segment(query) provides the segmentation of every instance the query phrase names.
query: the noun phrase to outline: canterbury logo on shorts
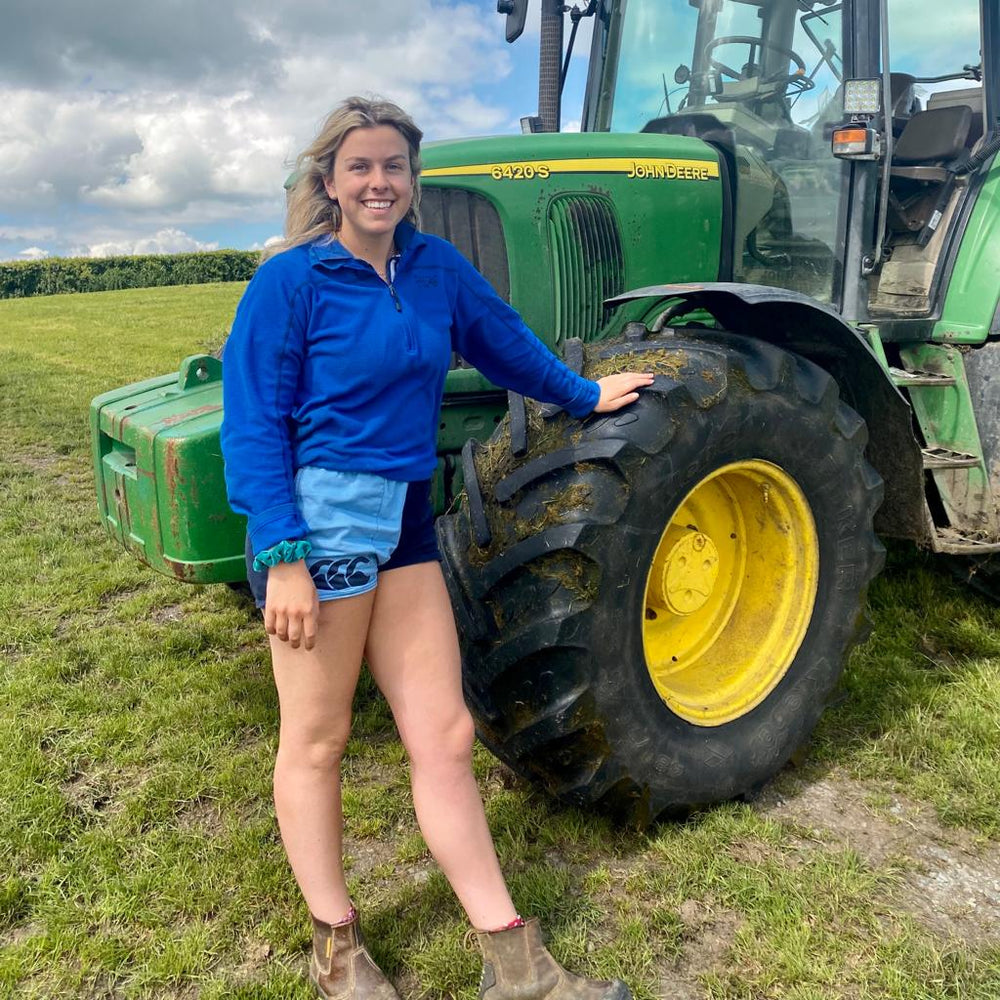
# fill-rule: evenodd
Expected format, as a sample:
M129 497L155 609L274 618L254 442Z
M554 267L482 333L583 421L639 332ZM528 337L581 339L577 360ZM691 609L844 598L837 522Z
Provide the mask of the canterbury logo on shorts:
M354 589L368 585L375 579L377 565L374 559L366 554L352 557L324 558L309 562L309 570L317 590L326 590L334 592Z

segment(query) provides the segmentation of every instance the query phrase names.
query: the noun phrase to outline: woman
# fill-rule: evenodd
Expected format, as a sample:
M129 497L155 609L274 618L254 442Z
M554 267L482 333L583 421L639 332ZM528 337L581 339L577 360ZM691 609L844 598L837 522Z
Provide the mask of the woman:
M393 998L395 991L365 951L343 873L340 762L349 736L352 699L363 655L391 708L410 761L414 804L422 833L478 934L486 959L481 996L619 999L629 995L625 984L587 981L565 973L544 949L536 923L521 920L505 887L471 767L473 724L463 701L456 631L440 566L429 499L439 409L452 350L458 351L494 381L541 400L559 403L574 415L611 411L632 402L653 377L628 373L589 382L562 365L449 243L416 231L420 132L404 111L387 102L351 98L336 108L298 162L298 178L289 197L285 239L268 253L240 304L225 352L223 446L230 503L248 517L248 574L268 632L280 708L280 738L274 772L275 808L286 853L313 918L315 943L309 972L321 996Z

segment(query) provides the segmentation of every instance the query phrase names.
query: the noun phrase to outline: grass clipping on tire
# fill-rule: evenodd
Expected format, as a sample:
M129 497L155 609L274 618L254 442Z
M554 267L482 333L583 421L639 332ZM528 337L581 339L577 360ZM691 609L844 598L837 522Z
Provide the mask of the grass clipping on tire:
M552 451L579 443L583 436L584 421L561 411L546 419L543 406L532 399L525 399L528 447L525 454L517 456L512 452L509 414L505 416L491 438L474 459L492 538L489 546L482 548L470 543L468 557L473 565L483 565L513 544L538 533L545 528L570 521L566 514L588 508L591 488L584 484L575 484L556 491L544 504L544 509L527 518L519 517L515 501L502 506L489 500L499 482L520 467ZM615 346L602 342L585 348L583 375L593 381L611 374L628 371L647 372L676 379L686 360L685 351L650 344L639 349L607 354ZM582 461L576 468L581 475L589 466Z

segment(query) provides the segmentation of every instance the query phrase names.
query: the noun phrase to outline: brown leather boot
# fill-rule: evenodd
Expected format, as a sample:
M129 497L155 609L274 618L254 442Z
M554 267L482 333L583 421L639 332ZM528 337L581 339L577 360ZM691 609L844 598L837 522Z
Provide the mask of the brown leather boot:
M590 980L570 974L558 964L544 946L537 920L531 919L522 926L493 932L476 932L484 958L484 965L479 992L480 1000L585 1000L631 1000L631 992L621 980L608 981Z
M375 963L365 947L356 913L350 922L332 925L313 918L313 949L309 973L320 997L326 1000L400 1000L396 991Z

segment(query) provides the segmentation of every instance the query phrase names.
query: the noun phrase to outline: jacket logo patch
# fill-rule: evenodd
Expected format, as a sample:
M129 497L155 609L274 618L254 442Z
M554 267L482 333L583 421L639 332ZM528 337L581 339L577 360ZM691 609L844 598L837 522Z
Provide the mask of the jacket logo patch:
M310 565L310 574L317 588L333 591L340 591L363 586L370 583L374 577L375 567L372 556L362 555L358 556L334 559L321 559Z

